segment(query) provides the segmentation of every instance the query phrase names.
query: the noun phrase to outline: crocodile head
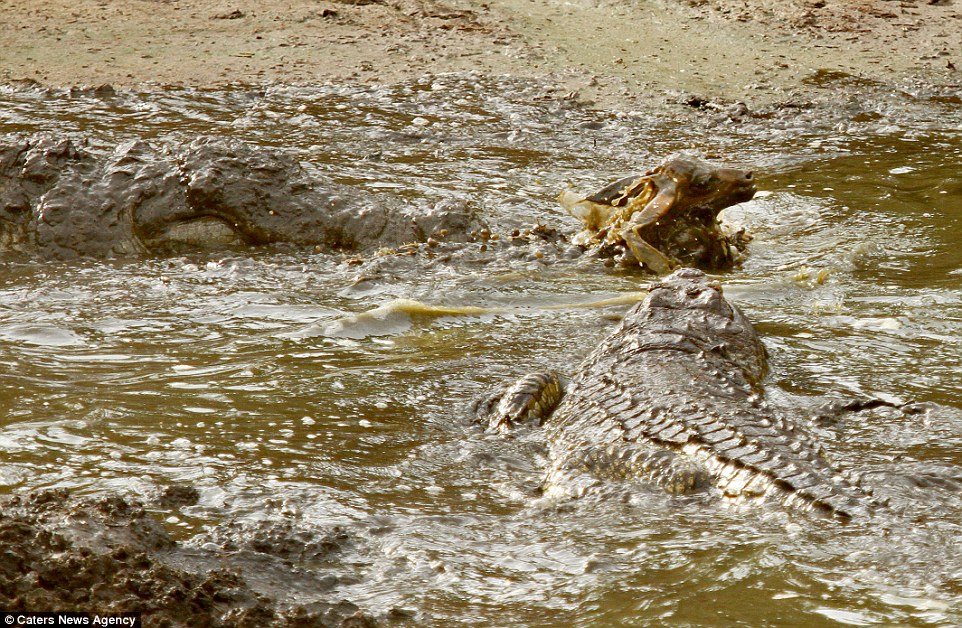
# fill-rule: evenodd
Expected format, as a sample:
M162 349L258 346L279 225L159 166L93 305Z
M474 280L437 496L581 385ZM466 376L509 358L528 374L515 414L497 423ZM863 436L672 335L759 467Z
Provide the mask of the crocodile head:
M661 281L650 286L649 295L644 301L630 310L622 323L623 327L638 326L645 328L647 336L661 336L667 342L676 342L678 349L716 354L740 368L751 386L759 386L767 370L767 353L751 324L738 307L724 298L720 284L696 269L684 268L676 271Z
M717 166L691 159L673 157L645 175L621 179L585 199L564 191L559 197L562 206L583 223L585 229L575 240L582 244L627 253L626 257L654 272L665 273L678 266L692 266L710 269L728 268L736 264L749 239L744 233L731 233L718 220L718 215L724 208L752 199L756 190L752 172Z

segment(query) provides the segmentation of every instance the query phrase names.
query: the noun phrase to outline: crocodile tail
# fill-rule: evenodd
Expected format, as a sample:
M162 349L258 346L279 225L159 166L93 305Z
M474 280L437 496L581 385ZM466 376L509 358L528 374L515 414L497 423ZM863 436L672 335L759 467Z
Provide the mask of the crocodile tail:
M787 505L822 513L843 520L863 519L869 517L873 512L875 504L870 495L861 492L855 487L844 485L826 485L822 484L809 489L799 490L788 490L784 493L783 502Z

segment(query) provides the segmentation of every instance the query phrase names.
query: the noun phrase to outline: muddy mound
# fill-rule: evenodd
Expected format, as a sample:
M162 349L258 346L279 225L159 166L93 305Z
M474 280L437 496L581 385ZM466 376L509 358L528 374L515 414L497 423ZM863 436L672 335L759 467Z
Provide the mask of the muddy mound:
M376 626L376 621L350 602L338 601L290 607L253 589L239 572L229 567L191 570L180 565L219 562L220 556L193 549L187 552L141 504L118 497L95 499L72 499L63 491L47 491L0 499L0 609L35 612L69 610L83 612L140 613L145 626L251 626ZM262 532L258 540L250 541L254 545L284 536Z
M396 199L332 181L314 172L290 155L228 139L200 138L185 146L173 145L154 146L139 140L118 145L111 154L99 154L68 139L37 137L0 142L0 251L14 251L47 259L134 257L192 249L212 250L283 243L314 247L319 251L359 251L428 240L430 236L464 240L483 225L469 208L442 202L433 207L409 207Z

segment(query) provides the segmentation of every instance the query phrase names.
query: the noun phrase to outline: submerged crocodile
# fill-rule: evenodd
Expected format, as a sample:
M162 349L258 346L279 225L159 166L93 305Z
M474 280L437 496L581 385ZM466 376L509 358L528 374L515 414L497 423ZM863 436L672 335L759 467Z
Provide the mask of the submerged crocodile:
M762 383L766 370L766 352L748 319L723 297L721 287L698 270L685 268L653 285L646 299L629 310L616 330L585 360L564 392L554 373L531 374L481 406L491 428L506 431L517 422L545 420L552 462L542 488L546 495L580 495L606 480L646 479L676 495L713 487L725 498L753 501L771 499L848 519L870 513L874 502L868 491L847 480L828 461L821 447L805 430L773 412L764 401Z
M314 247L320 251L362 251L426 240L432 235L452 241L467 241L469 232L486 226L474 213L458 203L440 203L434 207L413 207L393 198L329 180L288 154L227 139L199 138L187 144L168 143L157 146L138 140L120 144L110 153L97 152L73 140L38 136L0 140L0 253L10 252L48 259L138 257L188 248L215 249L280 243Z
M738 263L750 238L742 231L734 231L719 222L718 215L726 207L752 199L756 190L752 172L716 166L688 158L670 158L653 170L643 175L624 178L585 198L566 190L558 196L559 203L572 215L582 221L585 229L575 238L575 242L614 256L627 265L639 265L657 274L666 274L678 266L693 266L709 270L728 268Z

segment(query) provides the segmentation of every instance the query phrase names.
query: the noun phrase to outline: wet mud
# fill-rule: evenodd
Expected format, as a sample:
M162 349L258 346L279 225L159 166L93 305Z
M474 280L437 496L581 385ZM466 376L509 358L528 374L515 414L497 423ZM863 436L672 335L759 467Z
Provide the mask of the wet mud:
M139 614L143 626L192 627L214 626L263 627L322 626L364 628L380 625L373 617L346 600L315 601L308 606L291 605L280 590L273 597L251 587L242 571L251 571L259 556L304 559L306 551L326 556L335 552L342 538L335 536L328 544L307 546L280 527L260 534L224 532L224 545L215 552L187 547L172 538L156 515L147 511L143 503L118 497L75 499L65 491L44 491L3 498L0 502L0 605L4 610L37 612L62 611ZM285 574L275 567L274 577L283 578L285 588L294 587L301 573L290 566ZM163 506L183 502L184 488L161 496ZM238 567L246 560L239 555L239 544L247 547L246 568Z
M0 244L5 252L17 252L43 259L134 257L193 248L209 250L275 244L314 246L319 251L359 251L425 241L430 237L462 241L486 227L468 208L441 203L432 208L408 208L386 195L377 196L361 188L339 185L309 172L292 156L225 139L201 138L186 145L155 148L139 139L117 146L112 153L96 155L70 139L38 137L0 144Z

